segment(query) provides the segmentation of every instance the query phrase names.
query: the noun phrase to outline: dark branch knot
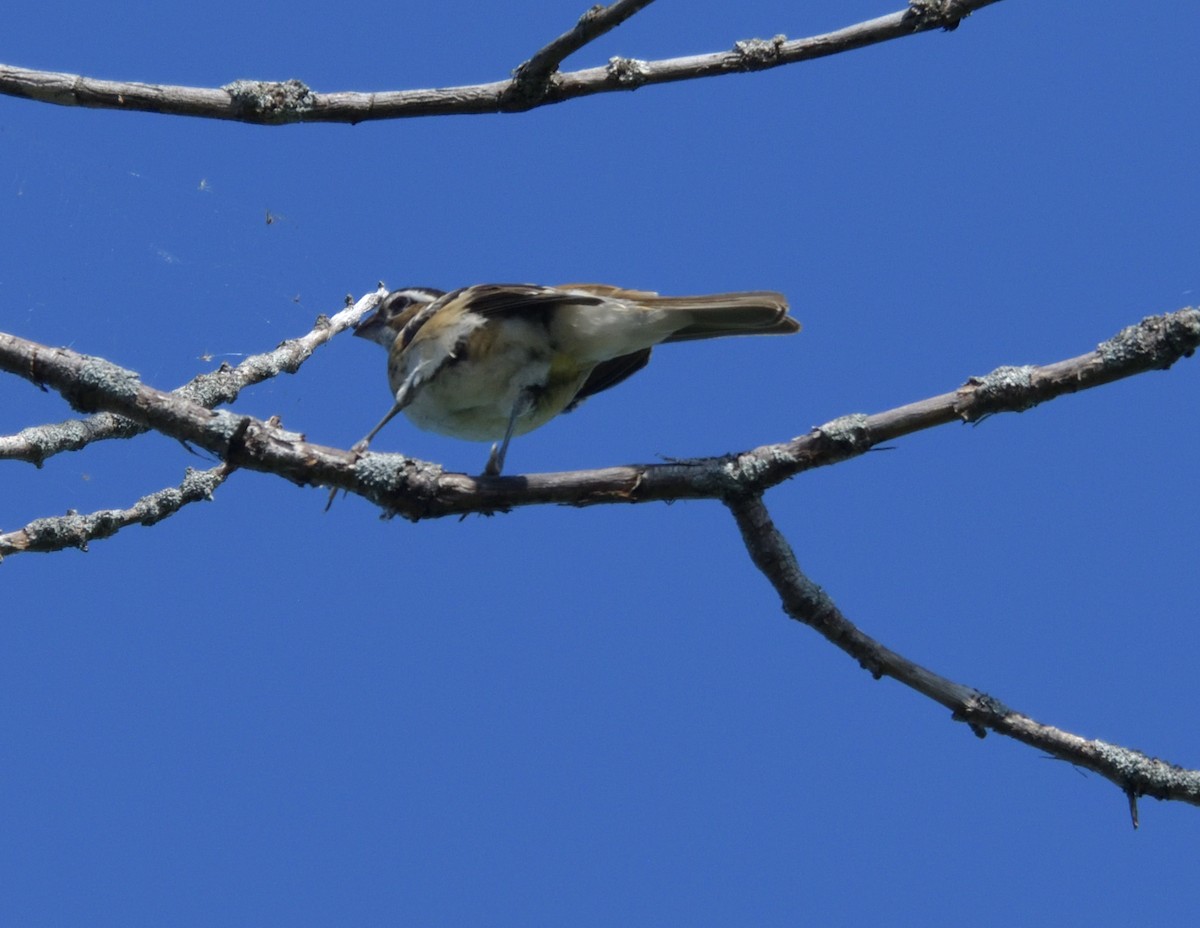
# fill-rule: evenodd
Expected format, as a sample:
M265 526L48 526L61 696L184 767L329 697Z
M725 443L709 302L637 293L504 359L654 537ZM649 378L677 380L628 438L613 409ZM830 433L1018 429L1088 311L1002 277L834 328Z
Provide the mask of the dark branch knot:
M1013 710L996 698L981 692L976 692L966 707L966 712L977 716L981 715L986 716L990 721L1012 714Z
M868 424L868 416L860 413L846 415L830 421L815 428L812 434L819 440L820 450L829 457L830 461L850 458L866 452L872 447L873 441Z
M780 34L769 40L759 39L742 40L735 43L733 51L740 57L743 67L747 70L756 70L769 67L778 63L781 48L787 41L786 35Z
M960 0L909 0L909 8L906 15L913 21L915 29L928 29L941 28L947 31L954 31L962 20L970 14L971 10Z
M611 57L607 66L608 78L625 87L634 88L643 84L649 76L649 69L646 62L638 59L615 57Z
M1180 358L1191 356L1200 345L1200 310L1189 308L1170 314L1147 317L1136 325L1125 328L1112 338L1100 344L1096 350L1102 362L1121 368L1129 367L1166 369Z
M577 24L580 27L588 27L604 14L607 8L601 4L595 4L583 13L580 17Z
M966 723L978 739L986 737L987 728L1006 716L1012 714L1012 710L997 699L979 691L974 691L961 707L952 713L952 718L957 721Z
M232 104L239 114L245 116L252 115L266 118L273 121L287 121L313 109L315 105L315 96L307 85L297 79L278 82L238 80L221 87L230 95Z
M535 108L544 102L561 82L561 77L558 71L548 73L534 68L531 61L526 61L513 71L511 80L500 96L500 110L518 112Z

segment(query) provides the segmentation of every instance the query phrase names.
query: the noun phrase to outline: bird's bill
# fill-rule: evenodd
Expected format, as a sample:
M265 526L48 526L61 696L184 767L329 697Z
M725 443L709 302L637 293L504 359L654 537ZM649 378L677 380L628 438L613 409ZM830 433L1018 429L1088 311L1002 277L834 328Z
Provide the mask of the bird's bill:
M362 337L372 341L377 341L380 329L384 325L382 315L378 309L359 321L353 328L353 334L358 337Z

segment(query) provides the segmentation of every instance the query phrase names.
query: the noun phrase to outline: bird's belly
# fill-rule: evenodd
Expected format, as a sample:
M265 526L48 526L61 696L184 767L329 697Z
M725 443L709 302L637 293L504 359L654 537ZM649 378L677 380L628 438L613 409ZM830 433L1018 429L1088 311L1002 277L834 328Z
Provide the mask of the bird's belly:
M465 440L494 441L504 438L514 407L521 407L514 430L515 435L524 434L544 424L564 409L574 397L586 376L586 371L562 371L549 360L533 359L526 356L517 363L503 363L503 358L493 357L488 365L466 363L448 365L420 390L403 412L419 428Z

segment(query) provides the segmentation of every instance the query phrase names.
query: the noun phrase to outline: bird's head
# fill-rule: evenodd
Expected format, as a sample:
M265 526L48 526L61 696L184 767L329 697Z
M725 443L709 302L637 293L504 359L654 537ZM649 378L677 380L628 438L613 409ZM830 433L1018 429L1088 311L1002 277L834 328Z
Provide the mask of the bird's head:
M376 311L360 321L354 328L354 335L373 341L386 349L390 349L396 337L410 320L422 309L430 305L446 293L441 290L423 287L408 287L389 292Z

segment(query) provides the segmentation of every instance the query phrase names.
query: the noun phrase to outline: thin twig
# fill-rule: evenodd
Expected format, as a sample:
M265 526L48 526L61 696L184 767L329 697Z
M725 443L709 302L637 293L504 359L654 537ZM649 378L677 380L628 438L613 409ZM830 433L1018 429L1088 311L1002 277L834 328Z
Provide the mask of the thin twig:
M1040 723L976 689L956 683L906 659L861 631L844 616L829 596L803 573L789 544L776 527L761 497L754 494L727 499L751 558L779 594L785 613L810 627L853 658L877 679L887 675L953 711L953 719L967 723L980 738L990 729L1037 748L1053 756L1096 772L1121 788L1128 796L1136 829L1136 798L1142 795L1200 805L1200 771L1189 770L1123 747L1099 740L1089 740L1057 728Z
M152 525L179 511L187 504L208 499L234 469L225 463L205 471L198 471L188 468L183 482L177 487L169 487L141 498L132 507L122 510L101 510L85 515L69 512L63 516L36 519L17 531L0 534L0 560L9 555L28 552L52 552L72 547L86 551L90 541L111 537L125 527L136 524Z
M180 440L196 444L241 467L278 474L301 485L315 484L351 491L382 506L387 513L417 519L551 503L579 505L703 498L716 499L762 491L803 471L861 455L880 442L953 421L976 421L991 414L1026 410L1043 401L1155 369L1164 369L1200 348L1200 310L1188 308L1130 326L1088 354L1041 367L1001 368L984 377L972 378L959 390L877 414L844 416L795 439L730 456L572 472L501 477L476 477L444 472L439 466L395 454L354 453L306 442L303 437L248 416L205 408L182 397L142 385L135 374L107 361L0 333L0 368L56 390L79 409L107 409Z
M789 41L782 34L770 39L748 39L735 42L731 50L656 61L614 57L605 66L557 74L552 81L546 81L540 94L522 93L532 79L521 76L479 85L371 93L351 92L316 93L300 80L270 81L238 80L217 89L99 80L85 76L0 65L0 93L54 104L223 119L263 125L315 122L357 123L368 120L488 113L511 113L600 93L631 90L650 85L768 69L835 54L931 30L953 30L966 15L1000 0L911 0L903 10L825 34Z

